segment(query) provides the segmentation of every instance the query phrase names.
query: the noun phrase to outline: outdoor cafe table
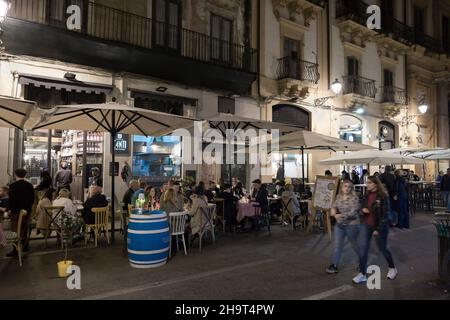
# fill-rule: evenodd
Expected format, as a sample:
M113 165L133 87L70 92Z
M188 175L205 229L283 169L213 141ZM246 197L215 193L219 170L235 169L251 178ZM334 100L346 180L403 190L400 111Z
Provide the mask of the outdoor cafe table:
M261 212L257 206L260 204L255 202L246 203L238 202L237 207L238 211L236 219L239 224L245 217L254 217L261 214Z

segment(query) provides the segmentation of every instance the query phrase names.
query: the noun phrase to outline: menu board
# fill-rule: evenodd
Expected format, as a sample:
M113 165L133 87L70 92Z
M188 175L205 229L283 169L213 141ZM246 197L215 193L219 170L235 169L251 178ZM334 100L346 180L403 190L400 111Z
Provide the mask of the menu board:
M337 192L339 178L335 177L318 176L316 179L313 197L313 207L327 210L331 209Z

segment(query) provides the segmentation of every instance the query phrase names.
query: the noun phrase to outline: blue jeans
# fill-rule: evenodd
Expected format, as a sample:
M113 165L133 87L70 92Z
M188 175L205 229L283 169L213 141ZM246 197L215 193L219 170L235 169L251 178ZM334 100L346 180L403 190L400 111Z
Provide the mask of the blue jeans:
M347 225L335 224L334 234L335 246L334 252L333 259L332 263L336 266L338 266L340 262L341 257L344 246L345 237L347 236L355 252L359 259L360 255L360 251L357 244L357 241L360 229L360 225Z
M444 205L446 205L448 210L450 210L450 200L449 202L450 191L442 191L443 201L444 199Z
M360 273L366 274L367 271L368 255L370 248L370 243L372 238L373 232L376 230L366 224L362 224L361 227L362 239L363 243L362 247L360 263ZM379 227L379 234L376 238L376 242L379 249L386 259L390 268L395 268L395 266L392 255L390 251L387 247L387 243L389 231L389 226L386 224Z

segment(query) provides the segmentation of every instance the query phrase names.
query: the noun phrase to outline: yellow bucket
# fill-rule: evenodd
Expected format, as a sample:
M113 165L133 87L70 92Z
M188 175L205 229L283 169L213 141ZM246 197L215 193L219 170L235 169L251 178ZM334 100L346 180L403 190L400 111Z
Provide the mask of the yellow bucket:
M57 263L58 271L58 273L59 277L64 278L69 276L69 274L67 271L67 270L73 263L73 261L61 261Z

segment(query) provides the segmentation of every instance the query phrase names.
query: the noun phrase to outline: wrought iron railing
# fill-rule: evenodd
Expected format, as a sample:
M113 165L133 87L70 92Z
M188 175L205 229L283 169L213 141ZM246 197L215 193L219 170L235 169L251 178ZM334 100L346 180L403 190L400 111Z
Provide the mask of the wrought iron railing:
M441 43L438 39L419 31L391 17L392 16L383 15L382 22L382 28L381 32L388 35L391 35L394 39L407 45L411 45L416 44L424 47L431 52L442 53L443 51ZM366 12L367 8L370 5L360 0L336 0L336 18L343 20L352 20L366 27L367 21L369 16Z
M362 25L366 25L368 15L367 15L366 11L368 6L365 2L357 0L336 0L336 19L347 19L352 20Z
M320 81L320 76L318 68L318 65L319 64L293 58L288 56L278 59L277 76L278 80L291 78L292 79L307 81L316 84Z
M79 5L83 12L82 27L78 32L100 39L119 42L143 48L162 51L168 54L178 55L182 57L247 72L256 73L257 67L257 54L256 50L233 42L215 38L209 35L189 30L163 22L159 22L149 18L83 0L68 0L64 1L44 0L13 0L9 16L16 18L48 25L59 28L66 28L66 9L68 5L73 4Z
M395 104L406 105L407 103L407 99L406 90L397 87L391 86L383 86L385 87L381 87L382 93L382 103L390 103Z
M356 94L367 97L375 98L377 92L376 85L376 81L371 79L366 78L357 76L347 76L343 78L344 80L344 94Z

